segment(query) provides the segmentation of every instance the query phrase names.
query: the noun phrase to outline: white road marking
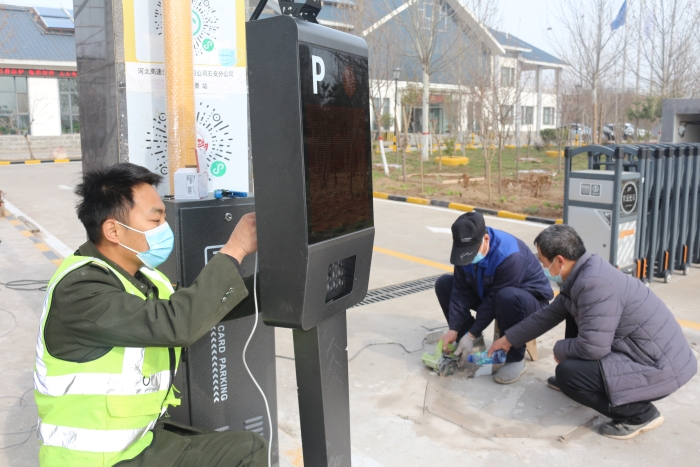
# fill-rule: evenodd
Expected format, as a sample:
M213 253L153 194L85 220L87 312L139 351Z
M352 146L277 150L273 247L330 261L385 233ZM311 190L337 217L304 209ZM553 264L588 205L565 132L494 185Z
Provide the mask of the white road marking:
M70 186L64 185L58 185L58 188L65 190L73 191L72 190L74 189Z
M6 209L16 217L23 216L30 222L40 229L41 238L52 248L60 255L65 258L73 254L74 251L54 236L38 223L26 214L21 211L6 199L4 202Z
M452 234L451 228L430 227L429 226L425 227L434 233Z

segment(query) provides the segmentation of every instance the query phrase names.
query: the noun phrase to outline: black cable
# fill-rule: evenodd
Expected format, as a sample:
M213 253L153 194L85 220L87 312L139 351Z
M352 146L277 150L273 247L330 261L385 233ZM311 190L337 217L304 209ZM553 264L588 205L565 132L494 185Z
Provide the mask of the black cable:
M21 442L6 446L0 447L0 451L7 449L25 444L29 439L31 436L31 432L37 429L37 425L33 425L29 430L15 433L16 434L24 433L26 432L27 433L27 437L22 441Z
M357 351L353 357L349 358L348 362L350 362L356 358L361 353L366 349L372 346L385 345L399 345L403 349L405 353L410 354L418 352L424 349L426 340L425 338L422 340L422 344L421 348L414 350L408 350L403 344L396 342L387 342L371 343L364 346ZM285 359L294 361L296 359L294 358L280 355L276 355L277 358Z
M254 21L258 20L259 17L266 5L268 0L260 0L249 20L250 21Z
M26 430L14 432L0 432L0 435L4 436L22 434L27 432L27 437L20 442L6 446L0 447L0 451L7 449L25 444L31 436L32 431L38 428L36 424ZM28 404L24 399L26 394L31 391L33 391L33 387L23 393L20 397L16 396L0 396L0 398L12 398L19 399L20 401L19 405L7 407L1 410L6 410L11 409L28 407L33 405Z
M0 283L0 285L4 286L9 289L13 290L30 291L46 291L49 281L47 280L38 280L24 279L22 280L16 280L5 283Z
M2 308L0 308L0 312L1 311L5 312L11 315L14 321L14 326L3 334L0 334L0 338L1 338L9 334L15 330L17 326L17 320L15 315L11 312Z

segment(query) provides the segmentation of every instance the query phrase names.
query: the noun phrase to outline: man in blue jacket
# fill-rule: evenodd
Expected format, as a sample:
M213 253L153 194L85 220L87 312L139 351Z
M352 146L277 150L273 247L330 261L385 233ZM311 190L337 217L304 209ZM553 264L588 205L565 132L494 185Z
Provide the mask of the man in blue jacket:
M438 279L435 286L436 294L450 329L442 338L445 348L448 343L459 342L456 352L462 365L475 346L483 346L483 331L495 318L502 337L506 330L520 322L548 304L553 297L552 289L538 260L524 242L505 232L485 226L484 218L480 213L470 212L459 217L452 226L453 244L450 261L455 266L453 275L447 274ZM525 345L509 349L505 365L496 373L494 379L497 383L508 384L516 382L525 371ZM471 310L476 311L476 317L472 317Z

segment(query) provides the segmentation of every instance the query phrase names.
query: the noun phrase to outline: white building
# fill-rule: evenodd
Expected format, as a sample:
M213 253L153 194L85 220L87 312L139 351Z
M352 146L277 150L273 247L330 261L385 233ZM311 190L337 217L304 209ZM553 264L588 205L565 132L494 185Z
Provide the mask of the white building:
M80 148L76 56L72 10L49 8L0 5L0 142L3 150L27 149L23 137L13 136L27 132L31 135L33 149L52 149L58 145L67 149Z

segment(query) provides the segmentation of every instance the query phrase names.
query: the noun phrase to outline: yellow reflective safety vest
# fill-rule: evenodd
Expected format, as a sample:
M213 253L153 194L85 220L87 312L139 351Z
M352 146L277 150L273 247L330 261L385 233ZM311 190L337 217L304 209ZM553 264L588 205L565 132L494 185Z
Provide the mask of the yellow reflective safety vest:
M90 362L78 363L58 359L47 351L44 333L55 287L68 273L91 262L98 263L112 272L120 281L126 292L146 300L145 296L123 276L105 262L96 258L73 255L65 259L50 281L46 293L37 345L36 361L34 373L35 395L39 418L37 431L40 442L40 466L45 467L110 467L119 462L133 458L151 444L153 435L151 431L159 417L164 414L169 405L175 406L181 403L173 394L172 381L180 356L180 349L115 347L102 357ZM142 268L141 272L147 276L157 288L160 299L168 299L173 291L168 278L158 271Z

